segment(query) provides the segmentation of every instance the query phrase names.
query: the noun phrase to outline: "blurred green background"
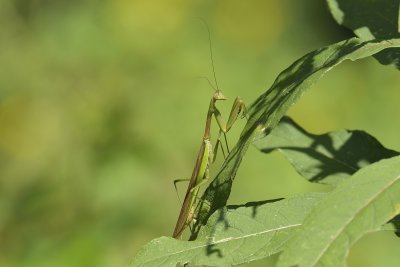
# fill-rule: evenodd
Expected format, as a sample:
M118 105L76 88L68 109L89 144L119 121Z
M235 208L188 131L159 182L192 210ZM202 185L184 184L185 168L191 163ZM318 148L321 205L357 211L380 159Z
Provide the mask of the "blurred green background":
M127 0L112 1L44 0L6 0L0 2L0 266L58 266L79 267L126 266L140 247L152 239L164 235L171 235L180 206L172 181L190 176L203 131L205 115L212 92L209 85L196 76L212 77L206 29L196 18L200 17L207 21L211 30L216 71L220 87L229 100L220 106L224 114L228 113L233 99L239 94L249 104L270 86L277 74L299 57L314 49L349 37L349 32L336 26L328 12L324 1L316 0L299 1L227 0L218 1L156 0L137 1ZM373 58L352 63L344 63L326 76L291 109L289 115L315 134L341 128L364 129L380 139L385 146L400 150L399 123L400 76L394 68L380 66ZM330 190L322 185L310 185L296 173L280 154L264 155L251 147L238 173L230 200L231 204L282 197L313 190ZM376 233L362 239L350 253L349 266L400 266L399 243L392 233ZM228 137L232 146L245 122L240 121ZM265 266L274 262L274 257L248 266ZM179 185L180 196L184 195L185 185Z

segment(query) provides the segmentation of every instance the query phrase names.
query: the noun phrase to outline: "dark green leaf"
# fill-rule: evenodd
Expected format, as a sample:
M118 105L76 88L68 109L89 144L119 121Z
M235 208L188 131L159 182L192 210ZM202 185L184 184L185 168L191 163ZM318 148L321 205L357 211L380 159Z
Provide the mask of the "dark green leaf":
M363 131L359 131L341 130L320 135L310 134L288 117L284 117L273 131L264 138L258 140L254 143L257 148L266 153L269 153L276 149L282 152L298 172L309 181L330 184L336 184L354 173L361 168L385 158L389 158L399 155L400 153L385 148L373 137Z
M392 219L386 224L382 226L381 230L387 230L394 231L397 236L400 237L400 215L398 215Z
M382 39L390 39L400 37L399 28L399 12L400 0L327 0L331 12L337 23L350 29L359 37L365 40ZM392 48L378 54L374 56L384 65L391 64L396 64L397 68L400 68L400 49L396 48Z

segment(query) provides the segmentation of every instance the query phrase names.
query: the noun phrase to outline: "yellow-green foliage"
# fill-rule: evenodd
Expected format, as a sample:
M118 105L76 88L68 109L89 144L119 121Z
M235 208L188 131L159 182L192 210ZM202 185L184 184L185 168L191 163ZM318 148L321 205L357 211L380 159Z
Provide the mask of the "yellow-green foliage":
M211 30L217 76L221 88L229 100L221 109L225 116L234 98L240 94L249 104L270 85L278 73L296 59L315 48L347 38L335 25L322 1L265 1L261 0L239 1L131 0L79 1L14 0L0 2L0 266L33 267L37 266L78 267L125 266L141 246L154 237L171 234L180 206L172 184L173 179L188 178L193 167L212 90L207 83L195 78L199 76L211 76L207 34L196 18L201 17L208 22ZM329 74L288 113L303 125L314 132L324 132L341 128L359 128L367 130L389 147L400 150L400 139L392 127L397 123L400 78L396 70L384 68L372 59L344 64ZM230 202L237 203L287 196L294 192L306 192L321 186L309 184L299 177L281 155L266 156L251 148L239 170ZM350 256L350 266L388 266L396 260L396 241L391 233L379 233L356 245ZM234 144L244 122L232 129L229 139ZM364 259L366 254L388 260L387 264ZM370 253L364 253L377 242L383 244Z

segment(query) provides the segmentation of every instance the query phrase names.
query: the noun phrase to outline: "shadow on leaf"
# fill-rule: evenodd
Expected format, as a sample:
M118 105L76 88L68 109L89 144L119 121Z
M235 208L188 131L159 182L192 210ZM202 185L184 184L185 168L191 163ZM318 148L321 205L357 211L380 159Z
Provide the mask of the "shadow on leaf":
M270 134L265 132L265 137L256 142L256 147L265 153L269 153L275 150L280 150L299 173L311 182L318 182L322 183L335 184L350 176L360 169L377 161L399 155L400 153L386 148L378 142L378 140L365 132L357 130L341 130L319 135L311 134L302 128L289 117L284 117L276 128Z
M365 42L357 38L353 38L314 51L308 54L296 61L279 75L270 89L261 95L251 106L248 114L249 118L237 143L228 156L224 163L215 177L203 194L196 214L197 220L193 228L193 232L192 237L196 236L202 225L205 225L209 217L217 210L226 205L228 199L230 194L233 181L242 160L250 144L264 134L271 131L278 123L292 105L297 102L301 95L323 76L328 71L346 59L355 60L369 56L389 47L400 47L400 40L377 40Z

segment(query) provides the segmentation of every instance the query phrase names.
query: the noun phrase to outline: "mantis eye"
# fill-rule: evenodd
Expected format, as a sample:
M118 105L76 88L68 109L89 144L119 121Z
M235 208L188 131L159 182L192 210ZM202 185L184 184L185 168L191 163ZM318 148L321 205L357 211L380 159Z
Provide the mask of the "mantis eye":
M226 100L226 98L222 93L220 90L216 90L215 95L214 93L214 98L217 100Z

